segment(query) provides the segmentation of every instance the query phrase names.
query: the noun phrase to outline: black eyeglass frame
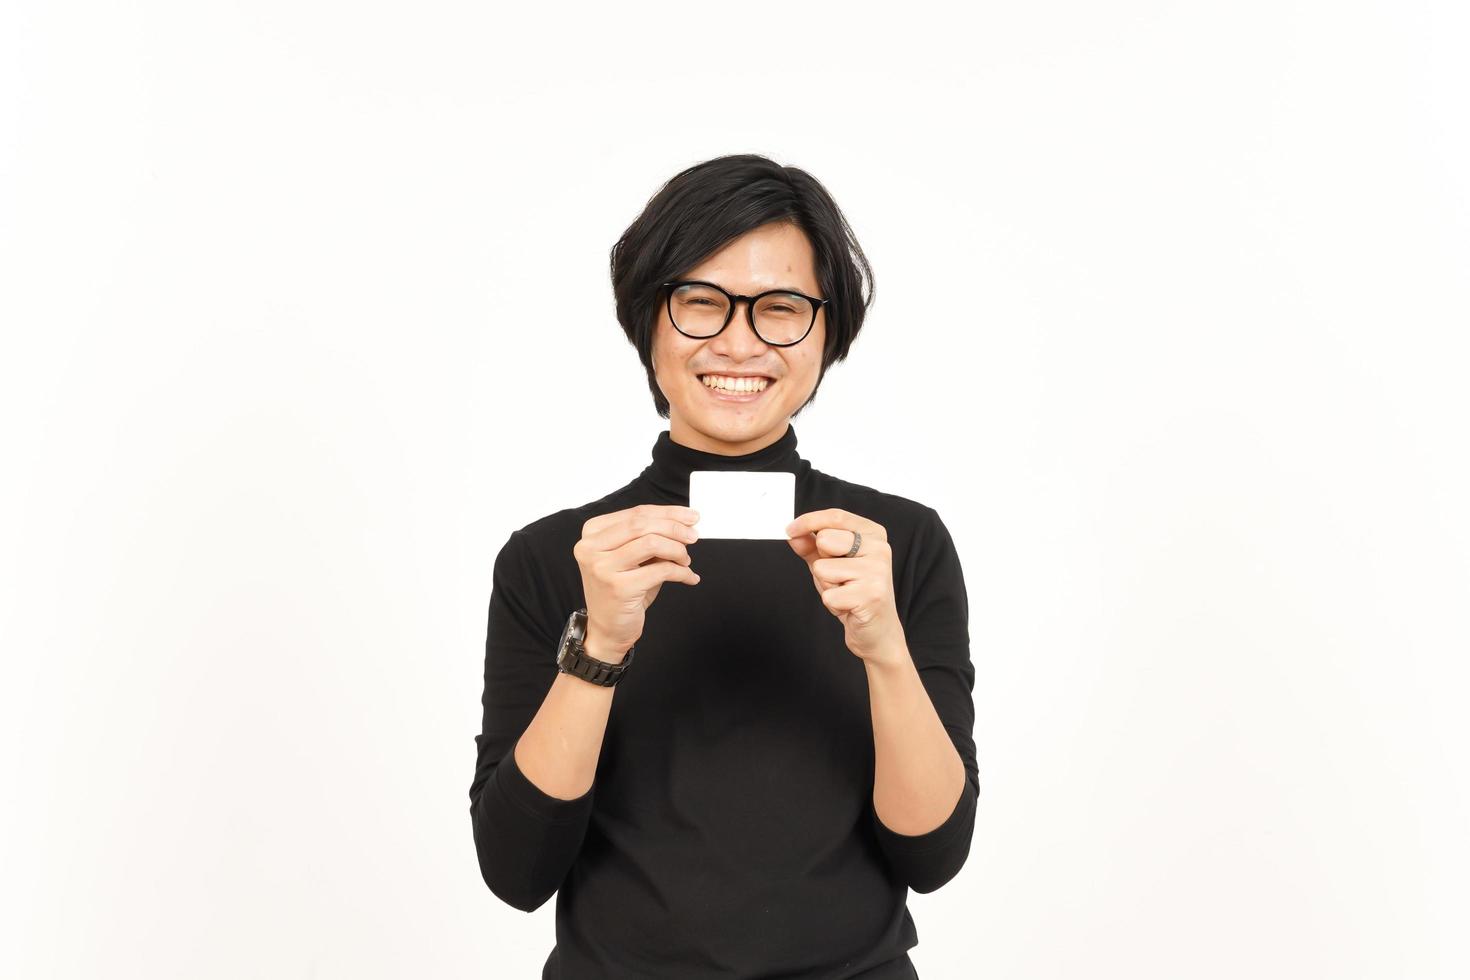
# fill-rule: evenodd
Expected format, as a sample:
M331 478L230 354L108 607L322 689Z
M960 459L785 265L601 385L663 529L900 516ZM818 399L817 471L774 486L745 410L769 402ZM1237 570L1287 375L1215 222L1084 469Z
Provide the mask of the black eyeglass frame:
M736 304L743 300L746 304L747 321L755 335L769 346L790 347L800 343L812 332L818 312L831 300L813 297L792 289L773 289L751 296L731 293L714 283L702 280L677 280L663 283L661 288L666 289L666 307L671 323L679 333L692 339L711 339L723 331L732 320ZM802 298L812 304L812 319L803 335L797 340L782 344L769 341L761 335L755 324L753 310L756 302L765 296L773 294L794 295ZM672 295L674 288L685 285L700 285L712 288L724 295L729 301L724 322L720 329L711 334L702 336L691 335L679 328L672 310Z

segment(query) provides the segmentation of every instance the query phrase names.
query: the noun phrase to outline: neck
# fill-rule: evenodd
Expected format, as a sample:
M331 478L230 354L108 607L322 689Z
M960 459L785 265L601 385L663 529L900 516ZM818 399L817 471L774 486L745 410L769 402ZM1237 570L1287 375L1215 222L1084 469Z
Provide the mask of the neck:
M658 489L660 498L687 505L689 473L696 470L737 470L793 472L796 476L799 493L811 470L810 463L798 454L795 428L788 422L775 438L764 437L744 443L715 442L717 448L710 450L684 444L674 439L672 429L659 432L652 451L652 460L643 473L644 479ZM758 448L743 452L736 451L738 446L754 445Z
M726 456L737 456L753 453L779 441L790 427L790 419L786 420L780 425L766 432L741 440L727 440L698 430L686 423L677 415L672 415L670 421L669 436L675 444L707 453Z

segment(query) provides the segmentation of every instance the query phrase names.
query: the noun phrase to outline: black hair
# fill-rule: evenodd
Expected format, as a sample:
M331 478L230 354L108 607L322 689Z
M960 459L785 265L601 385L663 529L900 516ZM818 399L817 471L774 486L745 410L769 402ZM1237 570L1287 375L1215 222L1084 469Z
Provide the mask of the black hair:
M783 166L757 153L717 157L689 167L667 180L610 250L610 267L618 320L645 368L657 413L668 419L670 406L657 384L652 358L654 332L659 318L662 283L682 277L690 269L740 235L772 222L793 223L811 242L821 297L831 300L825 308L825 341L817 384L797 413L814 399L829 365L846 357L873 301L872 270L848 223L828 191L811 175L797 167Z

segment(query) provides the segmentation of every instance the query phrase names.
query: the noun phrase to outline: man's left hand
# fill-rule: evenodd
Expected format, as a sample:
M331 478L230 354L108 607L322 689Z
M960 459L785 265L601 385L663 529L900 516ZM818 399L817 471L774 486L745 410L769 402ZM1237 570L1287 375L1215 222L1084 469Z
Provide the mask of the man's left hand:
M786 527L791 547L807 564L822 602L844 625L847 648L866 663L887 664L908 655L904 634L897 612L892 577L892 555L885 528L874 521L841 509L833 508L802 513ZM855 532L862 536L857 554L847 558L855 540Z

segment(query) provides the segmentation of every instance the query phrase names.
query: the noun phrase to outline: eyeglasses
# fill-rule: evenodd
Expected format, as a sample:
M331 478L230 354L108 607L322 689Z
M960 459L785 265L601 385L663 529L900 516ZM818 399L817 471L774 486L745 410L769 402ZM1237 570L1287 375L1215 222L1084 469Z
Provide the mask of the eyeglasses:
M730 322L736 302L745 300L747 319L756 335L767 345L779 347L793 346L805 338L813 328L818 310L829 301L790 290L769 290L753 296L732 294L715 284L698 280L679 280L661 284L668 291L666 303L671 322L682 335L697 339L707 339L720 333Z

